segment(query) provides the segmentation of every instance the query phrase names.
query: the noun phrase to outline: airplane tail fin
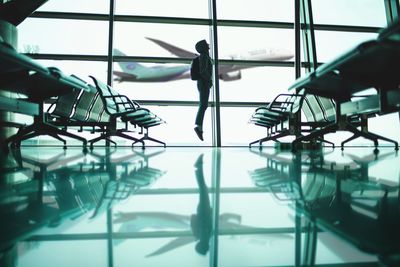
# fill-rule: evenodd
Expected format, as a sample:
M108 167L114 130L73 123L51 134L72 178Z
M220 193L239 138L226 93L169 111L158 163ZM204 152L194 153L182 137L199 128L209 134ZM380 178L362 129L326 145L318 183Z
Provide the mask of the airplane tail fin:
M118 49L114 48L113 52L114 56L127 56L127 55Z
M123 72L130 73L136 73L134 72L140 69L146 69L146 67L136 62L118 62L119 65ZM117 49L114 49L114 56L127 56L123 52Z

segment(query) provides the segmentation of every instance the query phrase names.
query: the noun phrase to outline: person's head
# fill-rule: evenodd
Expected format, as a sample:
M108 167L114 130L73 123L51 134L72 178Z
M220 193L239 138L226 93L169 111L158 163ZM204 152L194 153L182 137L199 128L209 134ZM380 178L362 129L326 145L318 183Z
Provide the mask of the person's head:
M198 41L195 46L196 51L200 53L208 53L209 49L209 46L207 42L205 41L207 40L200 40L202 41Z

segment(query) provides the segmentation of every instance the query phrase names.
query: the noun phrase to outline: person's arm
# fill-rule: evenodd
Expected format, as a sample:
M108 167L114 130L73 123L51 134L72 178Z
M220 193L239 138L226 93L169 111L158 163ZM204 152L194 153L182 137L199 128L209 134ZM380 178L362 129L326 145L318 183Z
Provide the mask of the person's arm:
M212 66L211 61L210 61L208 56L206 55L200 55L199 65L199 69L200 75L203 79L205 81L211 81L212 71Z

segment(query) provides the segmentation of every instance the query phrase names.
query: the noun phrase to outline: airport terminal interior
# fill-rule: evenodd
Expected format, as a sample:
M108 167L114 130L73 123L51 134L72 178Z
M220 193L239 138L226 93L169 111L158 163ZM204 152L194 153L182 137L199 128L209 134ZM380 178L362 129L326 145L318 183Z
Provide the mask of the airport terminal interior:
M121 0L0 0L0 267L94 266L121 267L126 266L273 267L306 266L337 267L362 266L400 266L400 160L398 154L400 138L400 0L394 0L168 0L125 1ZM203 53L197 44L203 40L207 42L212 65L211 74L212 83L201 131L196 117L201 110L199 96L203 91L204 67L200 57L200 78L194 80L194 58Z

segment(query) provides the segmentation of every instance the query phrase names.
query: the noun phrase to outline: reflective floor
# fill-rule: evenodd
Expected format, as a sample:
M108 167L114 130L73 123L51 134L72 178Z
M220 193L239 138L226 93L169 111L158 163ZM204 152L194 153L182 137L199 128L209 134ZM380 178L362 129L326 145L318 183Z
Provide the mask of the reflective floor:
M98 148L85 154L79 148L33 148L23 148L2 157L0 184L0 267L23 266L110 266L313 266L400 266L400 220L399 189L400 167L398 154L391 148L381 148L377 155L369 148L325 149L321 151L305 151L295 154L270 148L165 148L122 148L114 149Z

